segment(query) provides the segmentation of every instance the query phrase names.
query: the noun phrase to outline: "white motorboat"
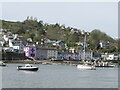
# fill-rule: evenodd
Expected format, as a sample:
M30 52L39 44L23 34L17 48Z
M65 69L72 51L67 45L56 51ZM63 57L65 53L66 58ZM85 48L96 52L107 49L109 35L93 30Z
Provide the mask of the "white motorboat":
M37 71L38 69L38 67L33 67L33 66L29 64L25 64L25 66L18 66L17 68L18 70L22 70L33 71Z
M95 67L91 65L81 64L77 65L78 70L79 69L86 70L95 70Z

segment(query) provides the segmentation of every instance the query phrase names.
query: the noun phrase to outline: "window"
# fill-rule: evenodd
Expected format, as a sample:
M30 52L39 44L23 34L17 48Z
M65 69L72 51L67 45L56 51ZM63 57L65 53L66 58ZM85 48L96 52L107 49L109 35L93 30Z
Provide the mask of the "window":
M35 53L34 55L32 52L31 57L35 57Z

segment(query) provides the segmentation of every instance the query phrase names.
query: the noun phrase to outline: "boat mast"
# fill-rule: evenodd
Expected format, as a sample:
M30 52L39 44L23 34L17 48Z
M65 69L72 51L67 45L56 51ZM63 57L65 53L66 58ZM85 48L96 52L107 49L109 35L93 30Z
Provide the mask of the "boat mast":
M84 40L84 60L86 60L86 33L83 35L85 35Z

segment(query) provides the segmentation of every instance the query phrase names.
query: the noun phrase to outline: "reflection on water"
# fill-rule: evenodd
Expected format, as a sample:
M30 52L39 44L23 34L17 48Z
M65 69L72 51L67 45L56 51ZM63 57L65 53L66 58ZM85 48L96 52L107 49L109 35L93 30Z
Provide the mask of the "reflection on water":
M36 71L29 71L23 70L19 70L17 71L22 72L28 74L32 74L38 72Z

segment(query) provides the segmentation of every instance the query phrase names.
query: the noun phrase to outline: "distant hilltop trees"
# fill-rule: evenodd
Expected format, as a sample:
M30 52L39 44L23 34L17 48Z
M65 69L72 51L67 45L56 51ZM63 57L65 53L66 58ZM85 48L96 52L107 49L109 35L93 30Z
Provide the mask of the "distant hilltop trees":
M66 27L65 25L61 25L57 23L55 24L51 24L45 23L41 20L37 20L37 18L31 17L28 16L23 22L17 22L1 20L0 21L2 21L2 28L6 30L3 32L12 32L14 34L16 33L23 36L27 38L31 38L34 42L40 42L41 40L41 39L45 38L57 40L61 40L65 43L66 43L68 47L74 47L79 48L83 47L85 34L85 31L71 27ZM111 37L109 36L105 33L100 31L101 30L95 29L93 31L89 32L89 33L86 37L86 42L87 48L93 50L106 51L114 52L118 50L118 41L120 40L115 40ZM109 44L107 43L108 41L109 43Z

